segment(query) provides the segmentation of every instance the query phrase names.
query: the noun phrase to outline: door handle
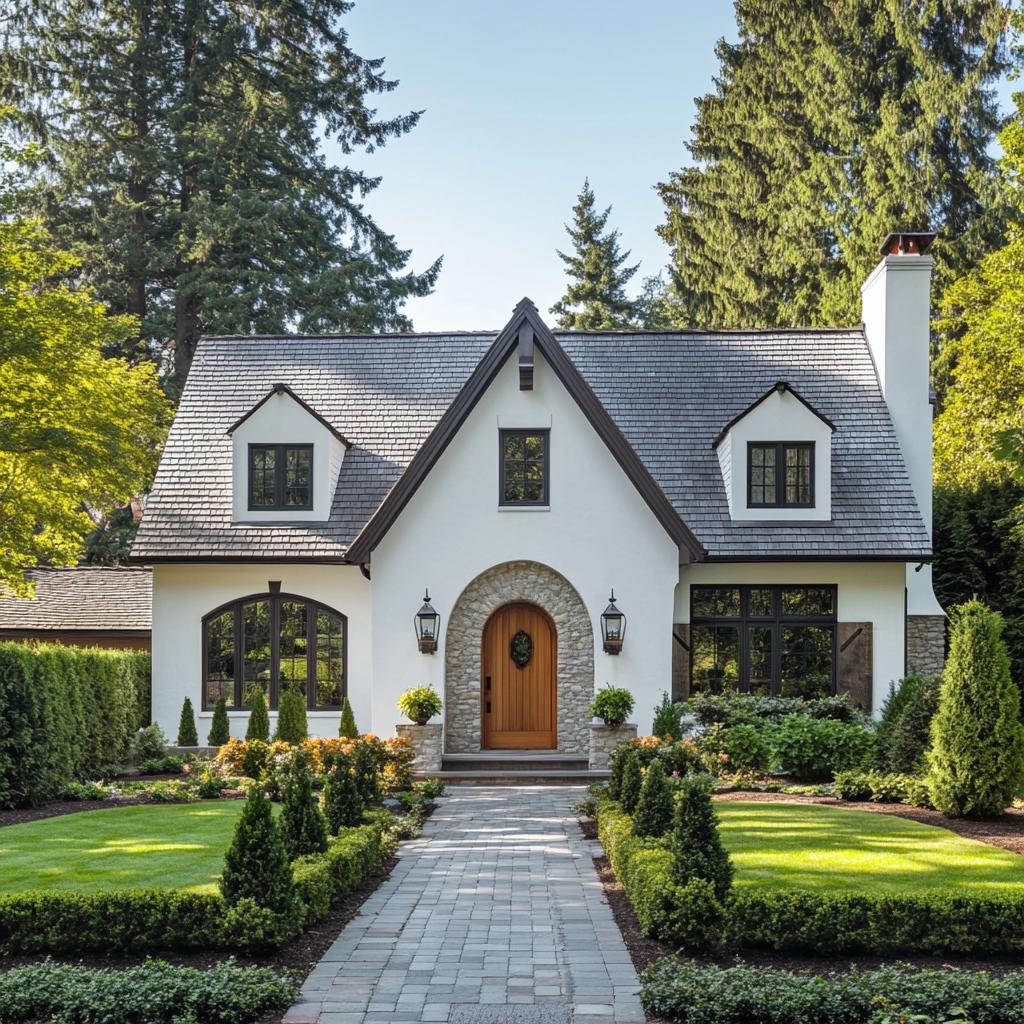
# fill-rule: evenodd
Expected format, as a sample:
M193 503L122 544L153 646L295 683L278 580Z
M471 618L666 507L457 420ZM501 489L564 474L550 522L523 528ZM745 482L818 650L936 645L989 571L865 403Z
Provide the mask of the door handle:
M491 712L491 702L487 700L486 705L486 711L489 715Z
M492 682L491 676L485 676L485 690L489 692L491 690Z

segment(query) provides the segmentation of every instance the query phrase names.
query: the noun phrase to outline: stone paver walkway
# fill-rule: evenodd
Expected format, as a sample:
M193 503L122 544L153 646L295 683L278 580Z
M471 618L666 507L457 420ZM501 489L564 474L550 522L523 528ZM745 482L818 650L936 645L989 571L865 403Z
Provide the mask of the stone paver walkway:
M419 839L402 845L398 866L346 927L303 985L300 1001L286 1014L286 1024L369 1024L373 1022L449 1022L459 1024L639 1024L644 1021L635 972L593 867L591 851L569 807L586 793L582 786L488 787L451 787Z

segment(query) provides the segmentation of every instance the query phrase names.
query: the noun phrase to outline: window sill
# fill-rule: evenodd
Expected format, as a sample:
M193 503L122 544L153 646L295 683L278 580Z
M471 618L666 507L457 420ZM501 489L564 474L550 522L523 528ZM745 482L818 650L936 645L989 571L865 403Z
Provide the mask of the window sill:
M336 710L306 710L307 718L324 718L337 717L342 713L340 708ZM229 720L238 719L248 719L250 712L247 710L241 711L228 709L227 714ZM214 712L205 710L196 712L197 718L208 718L212 719ZM268 709L268 714L272 716L279 714L277 709Z
M498 505L497 511L503 513L536 512L549 512L551 509L550 505Z

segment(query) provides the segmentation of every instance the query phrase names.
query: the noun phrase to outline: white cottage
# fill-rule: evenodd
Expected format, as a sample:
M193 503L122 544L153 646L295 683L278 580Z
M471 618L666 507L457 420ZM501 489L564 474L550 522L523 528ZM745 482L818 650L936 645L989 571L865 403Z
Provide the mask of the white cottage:
M931 586L932 414L928 378L930 235L900 233L886 239L882 260L863 287L863 324L855 328L729 331L552 332L525 298L500 333L210 337L200 343L134 548L133 558L153 566L153 713L165 730L174 730L184 697L192 697L204 736L217 699L227 700L233 735L245 734L247 696L256 685L268 694L272 720L282 686L304 689L313 734L337 735L342 697L349 695L360 728L390 735L398 719L395 701L408 686L431 683L444 696L444 748L450 755L529 749L586 757L592 693L605 682L626 687L636 696L638 726L648 731L658 698L726 688L769 694L849 693L877 711L894 679L941 667L945 621ZM601 620L613 593L627 626L622 645L604 642ZM435 644L422 640L413 624L426 592L440 622Z

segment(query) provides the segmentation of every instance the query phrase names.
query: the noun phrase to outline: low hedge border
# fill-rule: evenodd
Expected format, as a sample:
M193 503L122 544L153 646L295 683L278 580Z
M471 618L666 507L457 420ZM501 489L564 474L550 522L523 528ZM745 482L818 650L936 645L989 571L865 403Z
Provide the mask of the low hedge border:
M61 891L33 891L0 897L0 954L131 952L220 948L256 949L278 945L325 916L335 902L361 884L393 852L394 842L381 821L346 830L331 841L327 853L301 858L292 867L300 904L295 917L283 921L249 901L229 908L220 894L177 890L145 889L93 892Z
M1024 950L1024 898L945 893L923 895L832 893L792 889L771 891L735 886L725 904L725 940L730 945L827 954L839 953L961 955L1021 954ZM694 932L695 915L671 877L672 855L661 840L641 840L632 834L632 821L615 802L604 801L598 805L599 836L616 875L630 899L644 934L668 943L694 947L704 944Z

